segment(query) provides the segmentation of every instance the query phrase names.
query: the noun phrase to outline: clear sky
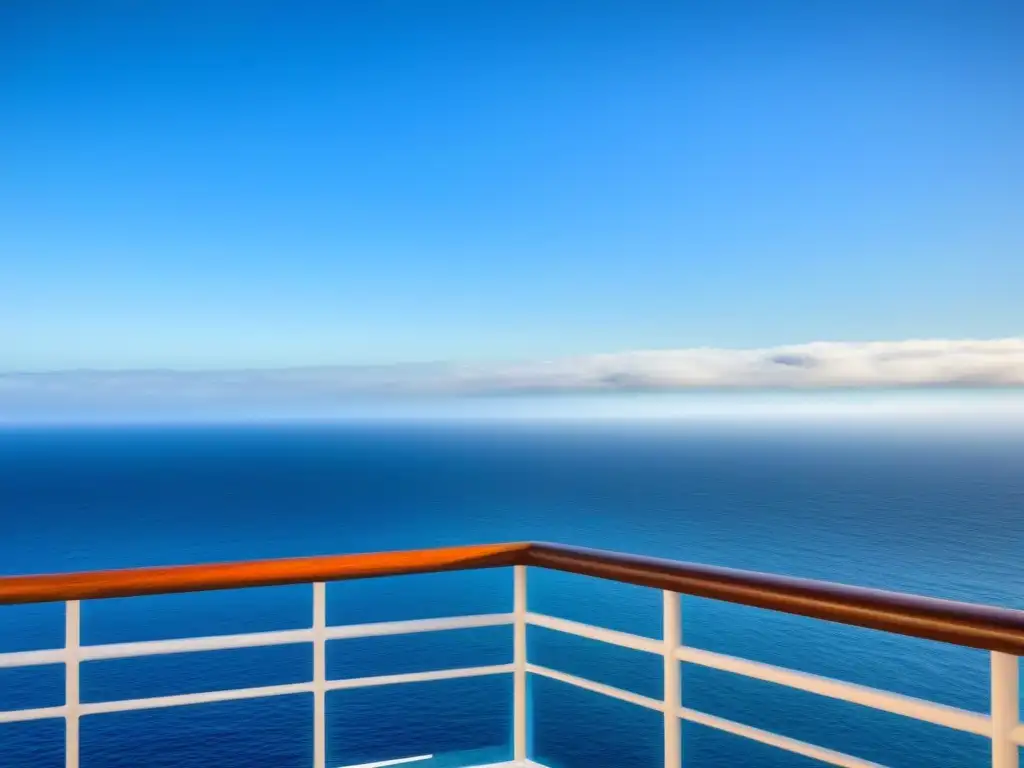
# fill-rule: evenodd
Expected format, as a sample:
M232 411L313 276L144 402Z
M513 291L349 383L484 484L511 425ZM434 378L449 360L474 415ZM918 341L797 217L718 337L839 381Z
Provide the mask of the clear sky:
M0 371L170 367L192 369L365 363L523 359L652 348L757 347L812 341L991 338L1024 334L1024 3L979 1L578 2L282 1L149 0L145 2L13 0L0 5Z

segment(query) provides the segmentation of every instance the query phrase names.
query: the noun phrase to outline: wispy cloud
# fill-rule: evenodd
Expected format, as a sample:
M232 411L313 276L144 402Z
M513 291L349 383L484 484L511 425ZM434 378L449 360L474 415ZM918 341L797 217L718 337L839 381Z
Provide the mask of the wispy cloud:
M68 371L0 374L0 407L53 404L86 406L93 403L132 403L191 404L214 403L328 402L335 398L357 395L433 395L654 390L658 391L703 388L747 389L774 388L1002 387L1024 385L1024 337L993 340L913 340L894 342L823 342L759 349L694 348L690 349L637 351L505 364L448 364L330 367L224 371Z

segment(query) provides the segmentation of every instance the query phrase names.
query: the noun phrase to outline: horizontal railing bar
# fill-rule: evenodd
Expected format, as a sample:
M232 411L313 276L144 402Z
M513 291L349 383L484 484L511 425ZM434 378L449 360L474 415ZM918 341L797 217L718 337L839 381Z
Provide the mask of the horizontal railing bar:
M80 704L79 710L80 715L101 714L198 704L306 693L312 690L311 683L292 684L205 692L167 696ZM0 722L15 722L51 718L64 717L67 709L63 706L45 708L0 712Z
M57 718L61 718L65 717L67 710L66 706L58 706L30 709L6 711L0 711L0 723L20 722L44 719Z
M91 661L138 657L154 655L236 649L242 648L286 645L312 642L312 630L308 629L290 630L163 640L133 642L80 647L79 658L83 661Z
M81 647L79 657L81 661L92 661L140 657L154 655L225 650L253 647L277 646L312 642L313 636L311 628L279 631L107 644ZM332 640L511 625L513 618L512 614L487 614L471 616L374 623L328 627L327 638ZM64 663L65 651L57 649L17 652L0 654L0 668L33 666Z
M858 758L833 750L813 745L797 740L687 708L680 708L679 713L680 717L688 721L755 741L843 768L886 768L880 764Z
M521 565L553 569L899 634L1024 656L1024 611L978 605L825 582L545 543L516 543L438 549L289 559L50 575L0 577L0 605L147 595L332 581L408 574Z
M313 692L313 683L307 682L293 684L225 690L167 696L80 704L80 715L100 714L257 698ZM338 690L387 685L474 677L510 673L514 671L514 664L494 665L326 681L326 690ZM0 722L16 722L66 716L66 706L0 712Z
M991 736L991 720L987 715L912 697L883 691L869 687L821 676L690 647L680 647L675 655L681 661L736 674L908 717L938 725L987 737Z
M528 624L552 630L635 650L644 651L661 655L664 650L663 642L642 636L536 613L528 613L526 619Z
M531 543L524 553L525 565L545 568L643 586L910 636L1024 656L1024 611L986 606L811 580L547 543Z
M372 623L349 625L328 626L326 632L327 640L333 640L420 633L511 625L513 621L513 613L504 614L486 614L466 616Z
M663 702L611 686L595 682L588 679L565 673L535 664L527 664L527 672L542 676L600 694L658 711L664 711Z
M123 597L336 581L376 577L510 566L520 564L521 554L530 545L523 543L500 544L404 551L239 562L42 575L0 577L0 605Z
M67 653L61 649L48 649L46 650L38 650L15 652L0 653L0 668L25 667L64 663Z
M1011 732L1011 738L1016 744L1024 746L1024 724L1018 724Z
M297 683L280 685L216 691L158 697L80 704L80 713L84 715L105 714L119 712L171 707L195 704L211 703L307 693L312 691L312 683Z
M514 665L509 664L461 668L434 671L386 675L326 681L326 690L330 691L389 685L475 677L510 673L514 671Z

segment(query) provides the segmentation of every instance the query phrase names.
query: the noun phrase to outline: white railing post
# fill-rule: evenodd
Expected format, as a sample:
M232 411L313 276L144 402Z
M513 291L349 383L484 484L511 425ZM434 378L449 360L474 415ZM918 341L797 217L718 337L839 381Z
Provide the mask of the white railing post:
M326 768L326 601L326 583L316 581L313 585L313 637L312 641L313 659L314 733L314 768Z
M78 768L79 764L80 679L80 601L74 600L65 602L65 720L66 724L65 753L65 768Z
M1019 685L1018 658L1012 655L993 651L991 655L991 713L992 735L992 768L1019 768L1019 758L1018 747L1011 735L1019 723Z
M526 761L528 752L526 670L527 664L526 627L527 605L527 577L526 566L518 565L514 567L514 604L513 608L514 626L514 645L513 664L514 668L513 721L513 757L516 762Z
M681 691L680 662L675 656L681 644L681 600L677 593L665 590L663 594L663 625L664 703L664 768L681 768L681 725L679 713L681 706Z

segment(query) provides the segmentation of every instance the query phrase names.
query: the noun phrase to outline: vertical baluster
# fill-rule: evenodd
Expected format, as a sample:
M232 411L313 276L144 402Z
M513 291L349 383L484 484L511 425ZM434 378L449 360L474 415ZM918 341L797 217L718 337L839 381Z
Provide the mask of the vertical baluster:
M526 679L527 652L526 641L527 586L526 566L514 566L514 666L513 757L515 761L520 762L527 760L527 702Z
M665 590L663 594L663 626L664 698L664 768L681 768L681 725L679 715L681 704L681 692L680 663L675 654L681 643L681 605L680 596L676 593Z
M326 764L326 623L326 583L316 581L313 585L313 685L314 707L314 768L325 768Z
M65 602L65 719L66 723L65 762L66 768L79 768L79 759L80 679L79 669L80 659L80 603L76 600Z
M1012 737L1012 733L1019 723L1019 685L1018 658L1012 655L998 652L991 652L991 709L992 731L992 768L1019 768L1019 754L1018 747Z

